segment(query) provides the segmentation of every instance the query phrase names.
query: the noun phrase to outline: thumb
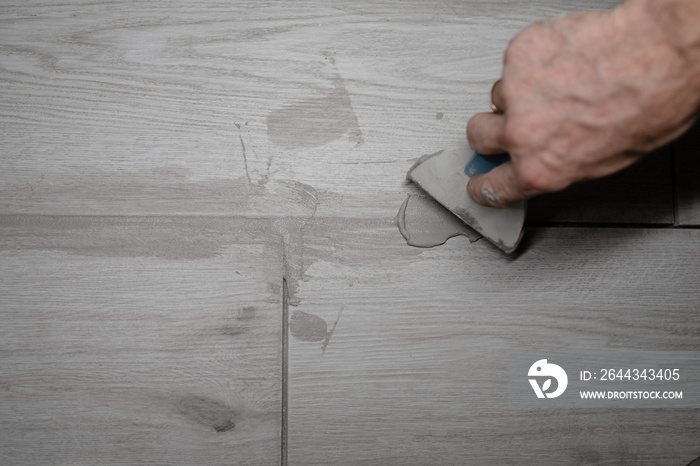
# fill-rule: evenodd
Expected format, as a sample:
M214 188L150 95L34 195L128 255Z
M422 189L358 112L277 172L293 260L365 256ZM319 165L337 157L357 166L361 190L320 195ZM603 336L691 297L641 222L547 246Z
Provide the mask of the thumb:
M526 198L526 195L522 188L517 177L511 160L495 168L486 174L478 175L470 179L467 185L467 191L470 197L476 202L484 206L497 207L506 207Z

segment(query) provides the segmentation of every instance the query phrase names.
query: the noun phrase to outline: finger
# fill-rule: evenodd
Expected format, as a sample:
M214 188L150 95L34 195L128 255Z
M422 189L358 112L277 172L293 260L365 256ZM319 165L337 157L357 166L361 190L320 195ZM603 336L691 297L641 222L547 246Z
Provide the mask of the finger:
M478 113L471 118L468 122L466 132L467 138L471 146L477 151L483 154L492 154L508 152L503 142L504 126L504 119L503 115L492 113Z
M490 102L493 112L497 114L501 114L505 112L506 108L502 93L502 79L498 79L492 86L490 92Z
M497 207L506 207L526 198L528 193L523 190L514 170L512 162L506 162L488 173L476 176L470 179L467 185L467 191L470 197L476 202L484 206Z

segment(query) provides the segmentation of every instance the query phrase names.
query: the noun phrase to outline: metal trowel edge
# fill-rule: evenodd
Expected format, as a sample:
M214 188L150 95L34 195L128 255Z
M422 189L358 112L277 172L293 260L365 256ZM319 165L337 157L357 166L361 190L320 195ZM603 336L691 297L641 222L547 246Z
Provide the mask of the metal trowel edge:
M465 168L475 156L475 152L466 143L455 147L421 157L408 171L407 179L413 182L442 205L489 241L506 253L514 252L522 238L526 207L525 201L506 208L485 207L473 201L467 192L466 187L470 177L465 171Z

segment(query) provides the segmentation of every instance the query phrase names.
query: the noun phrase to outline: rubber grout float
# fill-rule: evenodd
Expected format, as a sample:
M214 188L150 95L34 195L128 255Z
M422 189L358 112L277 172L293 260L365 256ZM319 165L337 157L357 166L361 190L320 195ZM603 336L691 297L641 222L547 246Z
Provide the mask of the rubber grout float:
M478 232L485 238L506 253L513 253L522 239L526 208L526 202L522 201L510 207L498 208L482 206L471 199L467 192L466 187L471 177L487 172L510 159L508 154L483 155L473 151L467 143L455 147L421 157L408 171L406 178L417 185L466 224Z

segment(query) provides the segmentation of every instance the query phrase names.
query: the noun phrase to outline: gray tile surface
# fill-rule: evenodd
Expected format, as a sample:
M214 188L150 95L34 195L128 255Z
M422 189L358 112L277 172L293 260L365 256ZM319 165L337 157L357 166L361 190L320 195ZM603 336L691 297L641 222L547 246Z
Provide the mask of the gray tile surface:
M530 413L508 411L498 390L511 351L526 348L598 347L698 351L698 236L693 229L656 228L673 222L672 172L667 151L617 177L532 203L532 221L590 224L581 228L527 228L523 249L510 259L485 242L456 238L433 250L407 246L393 220L407 195L420 193L403 179L408 168L421 156L463 142L465 123L473 113L488 109L488 88L501 71L501 52L513 35L530 21L584 8L610 8L618 2L413 1L403 2L163 2L99 3L34 1L0 7L0 456L5 464L266 464L391 463L685 464L698 455L699 410L600 410ZM693 136L674 145L680 223L694 225L698 210L693 190ZM634 224L629 229L592 228L606 222Z

